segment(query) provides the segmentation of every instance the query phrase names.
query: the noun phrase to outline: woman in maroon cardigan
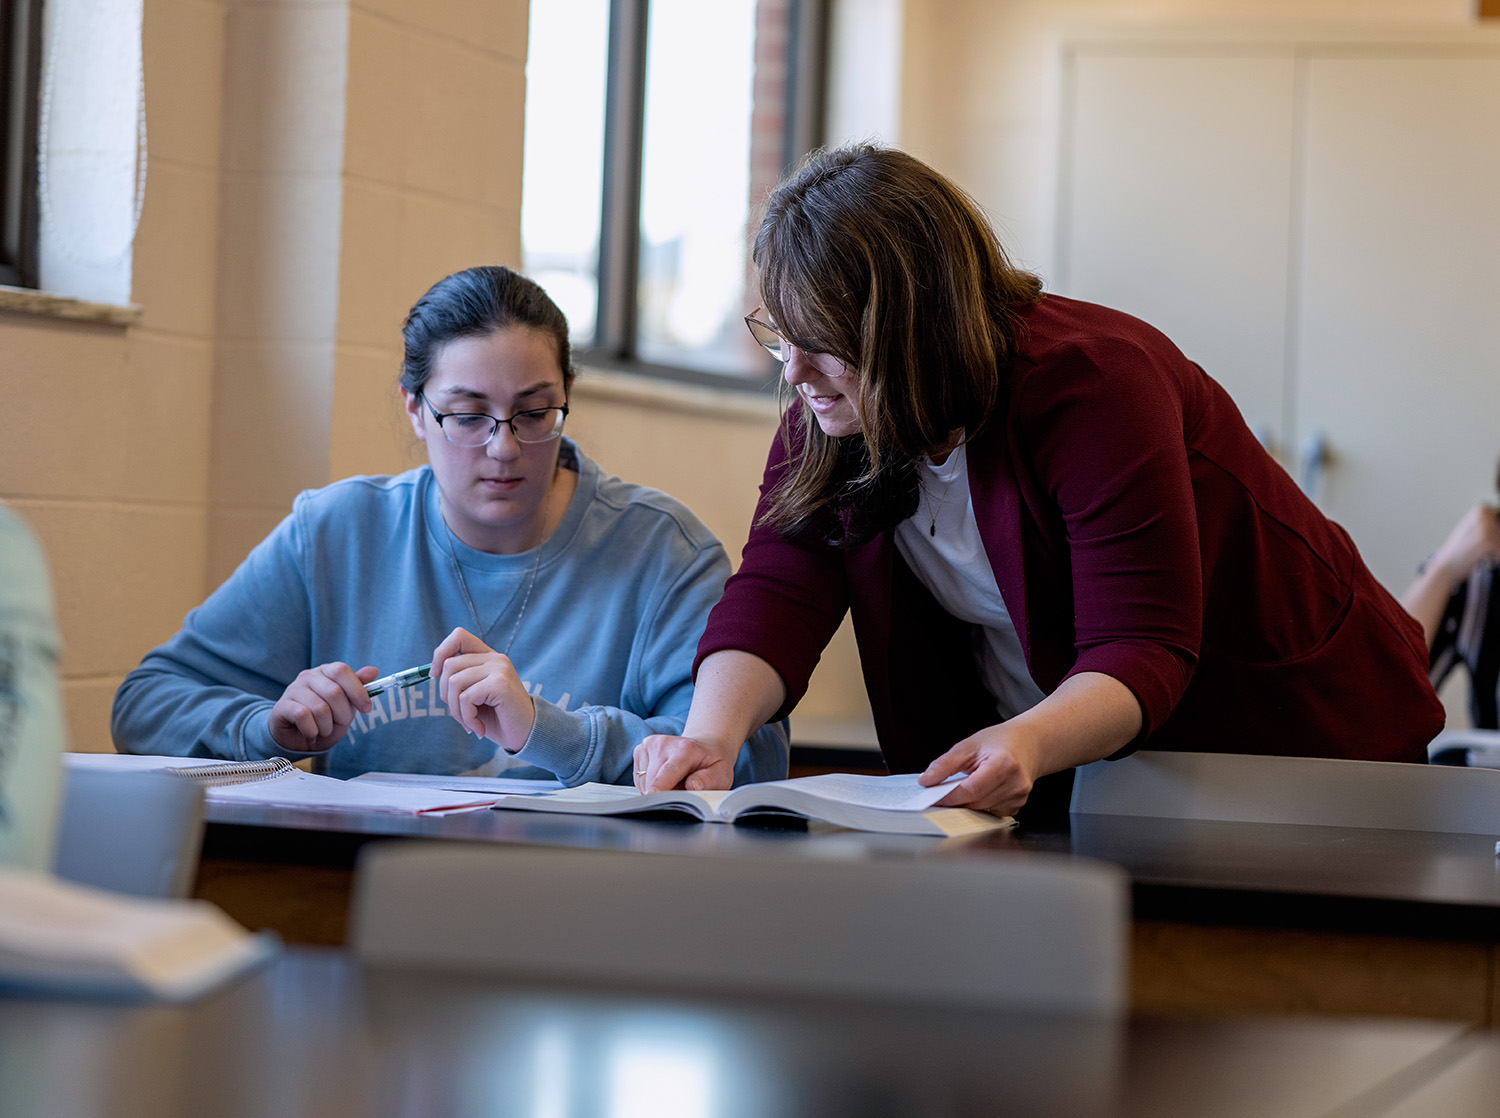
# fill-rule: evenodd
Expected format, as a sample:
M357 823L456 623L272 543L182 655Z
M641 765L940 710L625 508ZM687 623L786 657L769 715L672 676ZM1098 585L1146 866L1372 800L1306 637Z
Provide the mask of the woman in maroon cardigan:
M925 784L969 773L942 802L1010 813L1025 804L1039 777L1140 747L1421 761L1444 716L1427 678L1422 629L1371 576L1347 534L1321 514L1255 441L1226 392L1148 324L1105 308L1042 293L1038 279L1011 266L974 202L932 169L899 151L859 146L815 154L773 193L754 247L765 307L746 319L757 339L785 363L784 380L798 392L773 445L749 542L699 645L695 695L683 737L650 737L636 748L636 783L644 789L728 787L736 749L756 727L790 713L847 609L852 615L882 751L891 771L923 771Z

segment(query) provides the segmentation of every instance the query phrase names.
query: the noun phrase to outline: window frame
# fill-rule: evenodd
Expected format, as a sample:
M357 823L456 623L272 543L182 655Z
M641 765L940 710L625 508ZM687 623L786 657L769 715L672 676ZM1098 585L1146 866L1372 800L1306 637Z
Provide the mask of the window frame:
M35 289L38 285L39 202L37 192L37 148L42 52L43 0L0 0L0 285Z
M650 0L611 0L609 15L601 215L597 272L598 297L594 337L575 351L580 364L657 379L737 391L761 393L778 381L781 367L768 357L764 378L738 377L689 367L652 363L638 357L637 334L641 199ZM823 142L829 0L788 0L787 112L781 147L783 171L789 170L803 155Z

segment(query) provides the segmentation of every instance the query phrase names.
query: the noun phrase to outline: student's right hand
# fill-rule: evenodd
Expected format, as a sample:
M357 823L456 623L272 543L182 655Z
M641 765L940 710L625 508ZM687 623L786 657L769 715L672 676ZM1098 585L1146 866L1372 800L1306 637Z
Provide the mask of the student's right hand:
M290 751L315 752L329 749L342 737L357 714L370 712L373 704L364 687L379 676L377 667L367 666L355 671L342 662L334 662L301 671L273 707L270 720L271 736L279 746Z

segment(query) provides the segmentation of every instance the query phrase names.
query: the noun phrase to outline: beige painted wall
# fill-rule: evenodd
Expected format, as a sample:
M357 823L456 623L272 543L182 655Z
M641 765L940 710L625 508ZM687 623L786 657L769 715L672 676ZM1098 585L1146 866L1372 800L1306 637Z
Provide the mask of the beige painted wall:
M985 207L1017 261L1047 276L1052 266L1052 222L1057 150L1056 116L1060 83L1058 44L1066 34L1082 30L1167 23L1204 25L1421 23L1447 25L1473 22L1477 17L1476 0L904 0L901 118L897 143L950 174Z
M0 313L0 368L7 404L0 416L0 494L35 526L51 559L64 647L63 673L67 716L77 748L108 749L108 711L115 685L146 648L169 635L202 594L205 555L216 270L225 8L205 0L147 0L144 31L151 169L134 256L134 298L143 307L139 325L131 327L83 324L17 313ZM51 439L44 423L49 409L86 408L96 414L95 434L84 442Z
M0 310L0 370L9 403L0 416L0 494L38 529L53 568L64 647L63 671L68 720L75 749L108 750L108 705L119 681L287 510L296 491L350 472L402 469L409 457L392 396L401 317L417 295L444 272L480 261L517 262L526 0L223 0L146 0L144 31L150 170L133 267L138 326L99 325ZM45 414L62 407L89 408L98 419L92 439L65 445L47 436Z
M95 324L0 310L0 373L9 403L0 416L0 493L37 529L52 562L64 648L64 691L74 748L107 751L109 703L119 682L288 510L296 491L354 472L395 472L420 460L395 393L401 319L416 297L441 275L480 262L518 263L527 0L146 0L144 29L150 172L133 264L137 326ZM612 472L672 491L693 505L739 557L774 419L767 407L721 406L691 394L662 397L609 389L585 377L570 430ZM824 669L809 709L840 719L867 717L846 636L842 675ZM88 408L99 420L88 443L62 443L47 436L46 413L61 407Z

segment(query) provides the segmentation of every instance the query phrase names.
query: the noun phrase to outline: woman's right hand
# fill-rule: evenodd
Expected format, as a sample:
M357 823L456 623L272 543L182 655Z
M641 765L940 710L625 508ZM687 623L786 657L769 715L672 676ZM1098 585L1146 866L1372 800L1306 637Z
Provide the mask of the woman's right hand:
M651 735L634 749L634 785L645 794L680 787L695 791L732 788L735 765L743 744L752 732L764 725L784 701L786 691L779 675L771 665L753 654L738 650L720 650L706 657L699 666L691 706L681 735Z
M720 751L697 739L668 735L651 735L634 748L634 784L640 792L646 793L684 787L692 792L732 787L737 749L726 759Z
M370 711L373 704L364 687L378 677L378 669L372 666L361 667L357 672L342 662L333 662L304 670L296 677L273 706L270 721L270 732L274 741L285 750L300 752L319 752L331 748L344 734L358 713Z

